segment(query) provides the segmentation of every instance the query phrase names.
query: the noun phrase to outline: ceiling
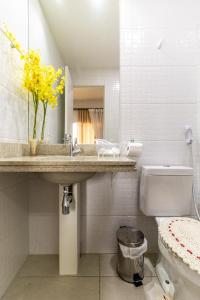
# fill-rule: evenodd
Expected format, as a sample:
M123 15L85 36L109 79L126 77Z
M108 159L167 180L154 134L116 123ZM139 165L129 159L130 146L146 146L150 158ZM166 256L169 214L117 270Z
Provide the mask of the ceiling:
M104 96L104 87L100 87L101 86L97 87L74 87L73 90L73 94L74 100L102 100L103 102Z
M70 68L79 69L89 69L100 68L107 69L119 67L119 0L40 0L45 16L56 41L58 47L65 62Z

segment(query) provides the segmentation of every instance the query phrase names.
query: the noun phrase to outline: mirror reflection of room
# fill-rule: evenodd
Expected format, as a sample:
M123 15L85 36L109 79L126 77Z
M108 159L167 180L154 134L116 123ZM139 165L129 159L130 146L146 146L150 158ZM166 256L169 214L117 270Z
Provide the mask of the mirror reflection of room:
M83 1L79 0L73 1L59 1L40 0L41 6L55 42L56 50L50 52L54 54L58 53L61 60L51 58L51 64L62 66L65 70L65 92L63 96L64 99L59 99L57 107L53 110L49 109L47 118L46 135L47 143L63 142L64 135L71 135L73 142L76 137L78 144L94 144L96 139L105 139L116 144L119 140L119 94L120 90L119 69L119 2L114 0L104 1ZM31 29L30 36L31 46L42 49L42 44L34 46L37 41L37 36L38 32L35 28L35 22ZM73 99L74 97L81 97L81 91L86 99ZM59 120L58 125L51 120ZM55 136L58 131L60 133L59 138ZM93 96L94 98L87 108L87 103L92 100ZM32 9L29 14L33 15Z
M96 141L96 139L102 139L104 135L103 136L104 126L104 86L79 86L73 88L73 138L77 140L78 144L94 144Z

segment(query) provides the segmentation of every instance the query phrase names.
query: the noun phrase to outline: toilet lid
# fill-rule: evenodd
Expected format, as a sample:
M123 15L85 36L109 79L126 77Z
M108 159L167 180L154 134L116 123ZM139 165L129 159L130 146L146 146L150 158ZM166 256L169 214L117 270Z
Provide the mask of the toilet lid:
M159 227L159 231L161 239L167 247L171 249L172 252L176 255L193 270L197 271L200 275L200 222L196 220L191 218L181 217L177 217L175 218L169 218L161 223Z

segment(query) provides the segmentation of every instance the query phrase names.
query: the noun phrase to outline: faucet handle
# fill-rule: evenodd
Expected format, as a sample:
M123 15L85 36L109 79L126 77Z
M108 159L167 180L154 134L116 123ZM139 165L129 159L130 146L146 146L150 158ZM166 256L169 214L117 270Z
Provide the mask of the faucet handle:
M67 132L64 136L64 140L63 138L65 144L68 144L72 142L72 138L71 134L67 134Z

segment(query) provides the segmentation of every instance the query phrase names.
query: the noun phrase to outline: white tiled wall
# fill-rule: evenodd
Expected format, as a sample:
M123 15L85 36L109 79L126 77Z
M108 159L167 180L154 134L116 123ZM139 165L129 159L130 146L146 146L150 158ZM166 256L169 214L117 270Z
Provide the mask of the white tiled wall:
M39 0L29 0L29 47L40 51L42 59L42 62L48 65L50 64L57 68L64 67L64 62L60 54L58 49L54 38L50 30L42 10ZM64 97L62 96L59 101L59 106L53 109L49 107L47 112L46 123L45 138L49 140L50 143L61 143L62 139L64 135ZM38 138L40 138L41 127L42 117L42 108L40 105L40 110L38 114ZM31 107L30 114L29 129L30 127L30 136L32 136L33 112L32 101L29 107Z
M149 237L149 251L157 251L157 242L156 237L157 231L154 220L150 218L148 219L142 216L138 206L138 172L134 173L97 174L85 183L81 184L81 195L82 199L81 204L82 210L81 208L82 221L81 248L83 253L112 253L116 252L116 231L120 226L125 225L135 226L143 230L146 236Z
M197 67L200 58L199 51L200 42L198 36L199 17L196 11L199 9L200 4L195 0L191 6L191 1L171 1L166 6L166 1L160 1L154 0L150 3L145 0L140 1L136 0L120 0L120 47L121 51L120 60L120 72L121 94L120 100L121 140L126 140L132 138L144 142L144 152L141 162L148 163L171 163L184 164L189 162L189 156L190 152L184 141L184 126L188 124L195 127L195 117L198 86L198 76ZM162 45L160 49L157 48L158 43L162 40Z
M58 253L58 204L59 200L58 195L58 185L47 182L41 179L34 175L29 182L29 254L53 254Z
M0 174L0 299L26 258L29 252L29 244L36 254L38 251L38 243L47 254L49 247L51 252L57 252L57 241L58 233L54 228L58 229L56 207L53 202L51 209L49 194L56 203L56 197L58 193L52 193L52 189L51 185L46 191L45 186L38 192L39 184L32 178L29 186L27 182L27 176L10 174ZM22 90L21 85L21 78L22 66L19 60L19 56L15 49L11 49L10 45L5 37L0 34L0 118L1 122L0 131L0 142L28 142L28 100L27 93ZM4 21L10 30L14 33L24 49L28 46L28 0L12 1L4 0L0 2L0 27ZM41 50L41 44L37 44L41 51L45 51L44 55L48 63L52 63L57 67L63 64L59 54L53 45L53 41L46 24L38 1L30 1L31 16L30 21L30 29L37 26L37 42L43 42ZM47 126L48 135L53 143L61 140L61 127L63 124L61 117L62 116L61 105L59 108L48 115ZM29 239L29 225L30 227L30 236L33 236L43 228L47 229L36 239ZM48 202L48 210L44 213L42 204L44 199ZM35 209L37 201L40 195L40 213ZM30 41L32 48L35 36L30 32ZM27 200L31 192L30 202ZM35 191L36 198L32 199ZM29 204L31 213L29 218ZM36 191L32 190L36 185Z
M120 140L124 141L133 138L144 143L144 152L138 164L174 164L191 165L191 149L184 143L184 126L188 124L195 128L199 76L197 67L200 59L199 22L199 2L186 0L182 1L138 0L120 0L120 119ZM98 174L81 185L82 223L82 252L116 252L116 242L115 233L120 225L132 225L142 229L147 237L149 251L157 251L157 227L153 218L143 216L139 209L139 172L132 174L121 173L114 176L109 174ZM162 46L159 50L157 46L162 40Z
M157 242L156 237L157 232L154 219L142 217L138 207L138 172L129 174L128 173L108 174L98 174L83 184L81 184L81 198L82 196L81 204L82 208L81 212L82 216L81 218L82 222L81 231L81 249L83 253L112 253L116 252L116 232L119 227L125 225L135 226L141 229L149 239L149 251L157 251Z
M120 134L120 141L126 141L133 138L144 143L143 155L138 164L191 164L191 152L184 142L184 126L187 124L195 126L195 119L197 92L197 83L198 79L197 68L199 61L199 41L197 37L197 27L199 20L196 10L199 4L195 1L193 9L190 1L168 1L166 6L166 1L128 0L120 0L120 7ZM132 225L142 229L147 237L149 251L157 251L157 227L153 218L143 216L139 209L139 172L132 174L117 174L111 180L110 175L97 175L82 186L82 239L82 252L112 252L116 251L115 232L120 225ZM156 48L162 39L161 49ZM188 18L185 22L185 14L186 10Z
M36 177L32 177L29 183L29 248L31 254L49 254L58 252L58 188L57 186L44 181ZM29 19L30 25L29 35L30 33L30 48L40 49L42 57L42 61L47 64L51 64L56 68L63 67L64 65L62 58L58 50L54 39L49 28L38 0L30 0ZM46 128L46 137L50 143L61 143L64 136L64 99L60 99L60 103L58 107L53 110L49 107L48 110ZM40 128L42 116L40 111L38 118L38 136L40 136ZM30 126L30 134L32 134L32 126ZM32 121L33 114L31 114L31 119Z
M197 95L197 84L198 80L197 67L200 58L198 32L199 17L196 11L200 8L200 4L195 0L191 6L191 1L174 1L120 0L120 84L121 88L120 95L120 141L132 139L143 142L144 150L139 164L181 164L189 165L191 161L191 149L184 143L184 125L190 125L195 127L195 119ZM151 250L156 248L155 239L156 226L151 218L137 215L134 219L136 224L148 231L147 237ZM124 193L124 203L129 202L128 190L135 189L133 200L135 204L138 203L138 197L139 175L127 187L127 193ZM120 178L117 185L123 185ZM162 43L160 50L157 44Z
M0 174L0 299L26 258L28 254L28 198L27 181L24 175ZM7 39L0 32L0 125L0 142L22 142L26 143L28 139L28 100L27 93L21 87L21 71L22 65L19 59L19 55L16 50L11 48ZM23 48L27 48L28 42L28 0L14 1L1 0L0 5L0 27L4 22L10 30L16 35Z
M0 299L3 294L10 283L13 279L26 258L29 250L28 241L29 230L28 229L28 192L27 181L24 175L15 175L9 174L5 175L1 174L0 177L0 265L1 263L0 272Z

